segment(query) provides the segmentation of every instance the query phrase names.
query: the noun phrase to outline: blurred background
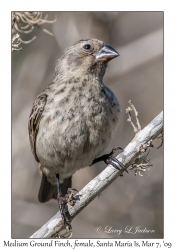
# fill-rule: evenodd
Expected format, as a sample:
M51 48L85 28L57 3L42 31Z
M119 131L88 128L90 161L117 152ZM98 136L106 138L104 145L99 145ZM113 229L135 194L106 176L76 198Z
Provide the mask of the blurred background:
M12 54L12 238L28 238L54 215L58 209L57 201L50 201L44 204L39 203L37 197L41 177L38 171L37 164L31 152L28 136L28 118L35 98L53 79L55 64L66 48L80 39L87 38L96 38L105 42L112 46L120 53L120 57L110 62L103 81L116 95L121 105L122 113L120 125L109 147L109 153L114 146L125 148L134 136L133 129L127 121L126 109L128 105L128 101L131 100L139 113L139 117L142 128L148 124L152 119L160 113L163 108L163 12L46 12L49 20L53 20L57 14L57 21L52 24L44 24L43 27L53 33L54 37L47 34L37 27L29 35L21 34L22 40L30 40L34 35L38 36L32 43L22 46L22 50ZM126 173L121 177L117 179L104 191L100 197L91 202L72 222L73 232L73 238L163 238L163 147L157 149L162 140L156 139L149 155L153 166L141 176L135 176L133 172ZM105 164L100 163L76 172L73 176L73 187L79 190L105 168ZM141 233L129 234L124 231L127 226L133 226L133 230L140 225L140 229L154 230L154 233ZM108 226L115 230L122 230L122 234L112 233L105 233L104 229ZM97 225L103 228L101 233L96 232Z

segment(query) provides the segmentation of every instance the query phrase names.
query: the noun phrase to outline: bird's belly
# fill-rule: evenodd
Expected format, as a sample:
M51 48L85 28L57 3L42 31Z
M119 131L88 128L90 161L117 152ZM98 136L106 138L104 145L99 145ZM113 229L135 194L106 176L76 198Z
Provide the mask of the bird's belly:
M55 173L59 173L62 177L62 179L67 178L73 174L77 170L87 166L91 165L94 159L100 156L109 143L113 133L117 127L119 115L119 107L112 107L97 105L93 108L89 106L89 109L84 109L72 110L70 115L69 109L60 116L49 120L47 114L45 114L43 119L41 119L40 126L36 141L36 152L42 166L42 171L48 176L52 177L50 182L55 182Z

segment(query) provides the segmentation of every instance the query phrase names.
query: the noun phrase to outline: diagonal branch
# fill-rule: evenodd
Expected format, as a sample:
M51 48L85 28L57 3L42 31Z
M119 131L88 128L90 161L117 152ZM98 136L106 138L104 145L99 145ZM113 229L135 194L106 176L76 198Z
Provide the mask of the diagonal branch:
M74 196L77 200L76 204L72 207L68 205L68 208L71 220L95 198L100 195L102 191L124 172L124 169L119 170L109 164L101 173L92 180L77 194ZM131 165L138 156L142 154L142 148L149 144L148 142L155 139L163 130L163 111L155 118L143 129L136 134L134 138L127 146L122 153L121 153L116 157L127 169ZM59 233L66 227L63 224L59 210L51 219L36 232L29 238L51 238L58 237Z

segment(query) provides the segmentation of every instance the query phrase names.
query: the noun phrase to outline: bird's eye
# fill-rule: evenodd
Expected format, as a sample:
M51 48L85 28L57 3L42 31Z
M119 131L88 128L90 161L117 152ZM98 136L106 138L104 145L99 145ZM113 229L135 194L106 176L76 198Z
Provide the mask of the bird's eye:
M85 44L83 47L84 49L89 50L91 47L91 45L89 44Z

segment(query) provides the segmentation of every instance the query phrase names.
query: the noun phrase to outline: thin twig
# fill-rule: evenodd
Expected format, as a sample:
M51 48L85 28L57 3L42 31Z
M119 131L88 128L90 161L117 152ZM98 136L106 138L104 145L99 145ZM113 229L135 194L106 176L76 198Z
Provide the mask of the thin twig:
M161 145L160 143L159 147L156 148L159 149L163 144L163 140L164 142L163 137L163 131L158 138L157 136L157 139L161 139Z
M130 108L129 106L126 110L126 113L128 113L128 117L127 121L130 122L133 128L135 133L136 133L141 130L141 126L138 118L138 113L136 109L131 100L129 101L128 102L130 106ZM132 121L131 116L131 111L133 110L135 115L137 127L136 127Z
M21 37L19 39L21 42L25 44L29 44L30 43L36 39L36 36L34 36L34 37L27 41L22 40Z
M135 114L136 121L138 129L139 132L141 130L141 126L138 118L138 113L135 107L132 103L131 100L127 103L129 103Z
M16 33L16 34L12 39L12 52L21 50L23 48L18 46L21 44L20 37L18 33Z
M135 133L138 131L136 127L132 121L131 116L131 111L132 111L131 107L129 107L126 109L126 113L128 113L128 117L127 121L130 122L130 123L133 128Z

